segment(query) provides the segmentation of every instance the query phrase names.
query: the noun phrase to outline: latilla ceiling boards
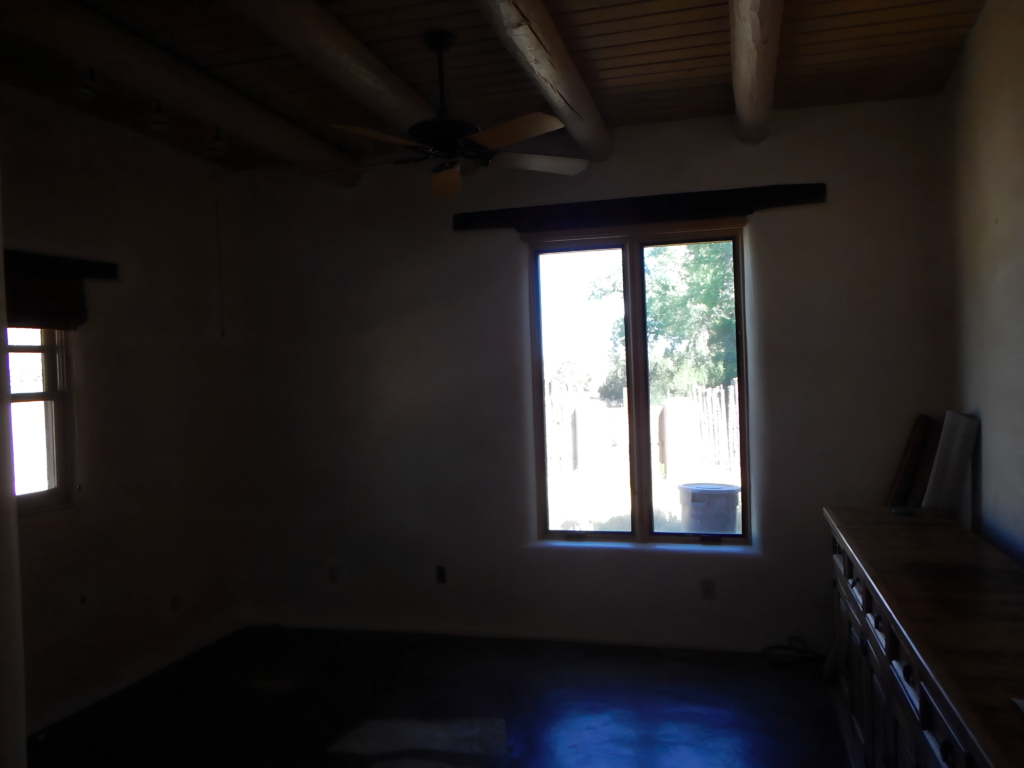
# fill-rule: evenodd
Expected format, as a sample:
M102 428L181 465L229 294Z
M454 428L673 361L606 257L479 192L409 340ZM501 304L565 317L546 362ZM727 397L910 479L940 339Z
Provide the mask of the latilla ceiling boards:
M609 127L733 113L729 0L547 0L546 6ZM785 0L774 106L786 108L930 95L942 92L967 37L985 2L981 0ZM389 151L389 147L330 129L332 122L394 130L324 77L217 0L80 0L84 5L345 152L359 156ZM459 41L446 57L450 112L487 127L532 111L552 111L495 33L475 0L324 0L323 4L368 49L431 104L437 104L437 63L420 38L429 29L450 29ZM97 76L97 97L83 100L75 89L89 68L1 32L0 79L130 127L197 154L207 155L212 127L172 111L167 131L153 129L151 95L130 92L105 76ZM228 152L218 161L234 168L280 163L265 152L228 137Z

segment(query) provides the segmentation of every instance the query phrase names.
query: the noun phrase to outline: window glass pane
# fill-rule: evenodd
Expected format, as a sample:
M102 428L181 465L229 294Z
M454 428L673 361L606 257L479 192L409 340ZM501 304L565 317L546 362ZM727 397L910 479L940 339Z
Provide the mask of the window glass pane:
M737 372L736 305L732 241L693 244L650 247L644 249L648 343L648 364L651 417L654 531L704 534L741 534L740 486L741 482Z
M54 486L54 477L52 455L52 436L50 412L53 404L43 401L13 403L11 407L15 481L15 493L19 495L46 490Z
M40 392L44 391L43 380L43 366L42 353L12 352L9 356L11 393L29 393Z
M41 329L19 328L7 328L7 334L8 344L19 346L37 346L41 345Z
M609 250L540 254L539 261L549 528L555 530L602 531L631 531L631 497L627 411L625 407L624 300L622 292L622 250Z

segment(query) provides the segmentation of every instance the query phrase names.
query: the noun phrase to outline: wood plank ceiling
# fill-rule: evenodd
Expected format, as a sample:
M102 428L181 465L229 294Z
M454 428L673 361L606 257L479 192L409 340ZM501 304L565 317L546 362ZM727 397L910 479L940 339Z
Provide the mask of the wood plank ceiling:
M733 113L729 0L545 0L551 16L607 124L615 126ZM980 0L785 0L775 96L776 109L937 94L949 79L966 38L985 2ZM387 151L382 145L331 129L332 122L395 131L329 80L217 0L79 0L85 6L331 144L356 156ZM450 111L486 127L532 111L552 111L489 23L476 0L323 0L322 4L381 61L433 105L437 102L436 60L420 39L428 29L449 29L459 40L446 59ZM82 99L80 84L90 77L88 67L18 38L16 34L0 29L0 80L61 100L143 132L162 125L153 118L155 95L131 92L108 75L97 76L96 98ZM208 154L213 128L171 108L170 129L153 135L197 154ZM266 152L227 136L229 151L216 160L234 168L275 163Z

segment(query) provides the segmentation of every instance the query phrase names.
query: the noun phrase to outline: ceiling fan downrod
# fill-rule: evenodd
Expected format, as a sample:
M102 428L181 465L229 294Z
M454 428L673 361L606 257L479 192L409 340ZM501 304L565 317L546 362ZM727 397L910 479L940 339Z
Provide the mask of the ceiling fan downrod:
M459 169L459 156L479 161L479 157L483 157L485 165L494 153L464 140L480 131L479 127L468 121L450 118L446 102L443 54L455 43L455 34L446 30L435 30L426 33L423 39L428 48L436 53L438 64L439 104L436 117L411 126L408 132L409 138L423 146L416 149L421 155L417 160L433 157L444 161L434 172Z
M455 41L455 34L446 30L434 30L424 34L424 40L429 49L435 52L437 56L439 91L439 106L437 110L437 118L444 118L448 116L445 94L444 64L443 57L444 53L451 48Z

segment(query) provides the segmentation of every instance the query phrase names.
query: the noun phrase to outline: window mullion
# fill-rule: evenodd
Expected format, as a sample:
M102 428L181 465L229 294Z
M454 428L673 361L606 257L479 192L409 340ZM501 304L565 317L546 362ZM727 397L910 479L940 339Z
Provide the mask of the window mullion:
M628 398L630 441L630 467L633 503L632 517L634 535L639 542L649 540L653 527L653 512L651 466L651 447L648 381L647 339L643 251L636 237L630 237L624 247L624 289L626 308L626 337Z
M49 401L57 401L62 399L62 393L58 391L43 391L41 392L19 393L14 393L10 396L13 403L24 402Z

